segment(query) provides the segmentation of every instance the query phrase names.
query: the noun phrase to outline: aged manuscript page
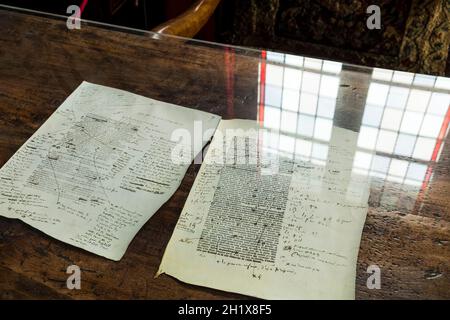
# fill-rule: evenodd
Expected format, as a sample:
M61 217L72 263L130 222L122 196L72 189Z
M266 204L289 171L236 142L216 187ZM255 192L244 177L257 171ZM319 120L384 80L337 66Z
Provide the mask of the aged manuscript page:
M184 282L267 299L354 299L356 267L360 239L367 212L368 190L368 179L356 174L352 168L358 133L333 126L332 136L328 146L328 157L324 163L318 163L305 158L296 149L296 137L261 130L252 120L222 120L219 125L164 255L158 274L166 273Z
M0 170L0 215L19 219L57 239L113 260L120 260L134 236L144 224L171 196L179 186L193 157L212 135L221 117L207 113L157 101L116 89L83 82L65 101L48 120L19 150ZM193 134L195 126L200 123L197 134L206 136L204 141L188 156L188 162L177 164L171 161L171 154L177 142L171 140L173 131L182 129Z

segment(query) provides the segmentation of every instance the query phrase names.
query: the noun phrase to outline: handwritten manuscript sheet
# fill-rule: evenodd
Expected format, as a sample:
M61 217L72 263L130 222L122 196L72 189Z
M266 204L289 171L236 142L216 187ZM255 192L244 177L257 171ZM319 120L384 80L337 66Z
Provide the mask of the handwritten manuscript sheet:
M210 137L221 118L215 115L162 102L108 87L83 82L42 126L0 170L0 215L19 219L53 237L96 254L115 260L121 259L132 239L144 224L171 196L179 186L189 164L174 164L170 159L175 142L171 140L172 132L181 128L193 133L195 122L201 122L205 137L210 131Z
M249 135L250 129L259 130L256 122L247 120L222 120L217 130L164 255L158 274L166 273L184 282L267 299L353 299L355 292L355 272L360 239L367 212L368 184L365 178L354 173L352 167L358 133L333 126L326 164L316 164L296 153L294 145L296 138L265 132ZM256 151L256 163L237 164L235 154L243 154L250 159ZM220 162L224 144L227 148L227 161Z

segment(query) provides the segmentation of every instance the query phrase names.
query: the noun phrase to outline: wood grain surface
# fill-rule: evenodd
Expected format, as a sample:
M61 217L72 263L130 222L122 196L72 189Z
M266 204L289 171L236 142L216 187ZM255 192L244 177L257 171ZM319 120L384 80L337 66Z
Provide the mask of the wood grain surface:
M259 52L168 38L153 39L149 36L110 30L83 24L81 30L67 30L65 21L0 10L0 139L0 166L4 164L83 80L126 90L152 98L215 113L227 118L256 118L258 105L258 68L261 61ZM0 299L10 299L239 299L249 297L186 284L165 275L154 278L164 252L199 167L192 165L177 192L144 226L133 240L121 262L114 262L58 241L19 221L0 217ZM371 185L370 206L362 237L357 269L356 297L360 299L450 299L450 151L448 137L443 146L439 160L426 163L433 174L429 183L417 193L406 189L401 184L375 179ZM357 67L343 67L333 124L357 131L360 126L370 79L370 70ZM66 285L66 267L75 264L80 266L82 273L81 290L67 290ZM366 287L367 266L375 264L381 268L381 290L371 290ZM387 196L397 199L389 205L379 199Z

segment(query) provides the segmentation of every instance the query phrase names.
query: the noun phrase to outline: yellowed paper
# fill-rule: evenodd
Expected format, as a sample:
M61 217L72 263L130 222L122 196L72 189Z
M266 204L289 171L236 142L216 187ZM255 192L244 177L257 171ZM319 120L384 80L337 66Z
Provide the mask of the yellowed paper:
M360 239L367 212L368 186L366 178L356 175L351 168L357 140L357 133L333 126L332 138L329 143L327 161L322 164L303 157L301 150L302 142L297 137L264 131L252 120L221 120L212 142L163 257L158 274L165 273L187 283L269 299L354 299L356 266ZM254 154L257 163L236 164L236 154L240 152L249 160ZM227 151L225 158L232 161L220 162L224 144ZM246 143L240 144L227 142L240 140Z
M168 200L178 187L196 150L187 156L189 160L183 164L177 164L171 161L171 153L178 141L172 141L172 133L181 129L194 135L194 128L206 137L200 144L199 150L211 136L219 121L219 116L158 101L113 88L83 82L66 100L47 121L0 170L0 215L19 219L57 239L113 260L120 260L132 239L148 219Z

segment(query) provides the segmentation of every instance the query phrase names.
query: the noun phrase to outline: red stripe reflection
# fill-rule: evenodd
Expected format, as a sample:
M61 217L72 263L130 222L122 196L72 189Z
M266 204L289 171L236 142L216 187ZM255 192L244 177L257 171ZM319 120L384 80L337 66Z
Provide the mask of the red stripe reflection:
M437 159L448 129L450 121L450 105L445 117L440 130L431 158L431 162L436 162ZM418 213L420 209L420 206L424 197L425 192L427 189L430 182L433 171L432 165L430 164L427 169L426 174L416 201L414 209L414 213Z
M260 73L259 90L259 119L258 119L261 126L263 126L264 120L264 109L265 93L266 71L266 64L267 54L265 50L262 50L261 53Z

